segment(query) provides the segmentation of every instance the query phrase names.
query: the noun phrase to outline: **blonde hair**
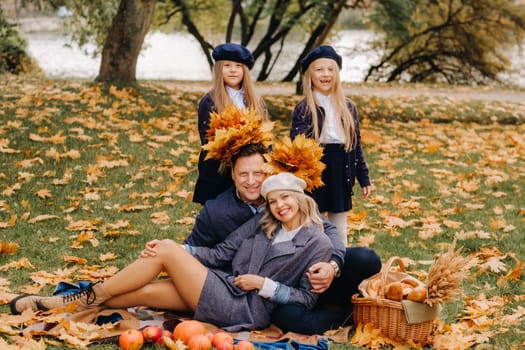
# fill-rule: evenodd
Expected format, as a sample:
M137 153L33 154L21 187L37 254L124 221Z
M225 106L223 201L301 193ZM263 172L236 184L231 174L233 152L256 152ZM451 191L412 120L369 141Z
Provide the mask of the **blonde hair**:
M233 103L226 89L222 73L224 62L225 61L221 60L215 63L213 70L211 96L217 113L221 113L225 107L231 105ZM264 102L260 97L256 94L254 84L251 78L249 69L246 65L242 64L243 74L242 87L244 91L244 95L246 107L254 109L257 114L261 115L261 120L268 120L268 118Z
M357 142L356 128L354 118L347 105L347 100L344 93L340 79L339 68L336 62L330 59L334 73L333 82L330 93L332 97L332 101L334 106L335 115L341 117L338 120L345 134L345 150L350 151L356 146ZM313 65L312 63L302 77L303 94L304 94L307 106L312 115L312 123L314 136L315 140L319 141L320 131L320 127L318 121L317 105L315 97L313 93L313 86L311 78L311 72Z
M316 202L309 196L303 193L294 191L289 191L285 190L289 195L297 200L300 214L301 215L300 224L306 226L315 225L323 231L323 222L320 216ZM263 231L268 239L272 239L281 223L280 221L275 218L271 212L269 202L266 201L264 214L259 222Z

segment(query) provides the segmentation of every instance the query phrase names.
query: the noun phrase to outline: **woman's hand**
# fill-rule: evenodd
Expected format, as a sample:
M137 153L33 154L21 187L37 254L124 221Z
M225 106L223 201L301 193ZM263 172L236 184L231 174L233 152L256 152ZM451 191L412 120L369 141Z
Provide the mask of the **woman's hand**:
M319 262L312 265L308 270L306 274L312 286L312 293L322 293L328 289L333 280L335 276L335 272L333 267L329 263L325 262Z
M250 274L243 274L245 275L240 275L234 278L234 285L238 287L243 290L248 291L255 290L259 290L263 287L264 281L264 277L256 275Z
M159 244L160 240L156 239L146 243L145 247L141 252L139 256L141 258L153 257L156 256L157 253L155 249L158 244Z

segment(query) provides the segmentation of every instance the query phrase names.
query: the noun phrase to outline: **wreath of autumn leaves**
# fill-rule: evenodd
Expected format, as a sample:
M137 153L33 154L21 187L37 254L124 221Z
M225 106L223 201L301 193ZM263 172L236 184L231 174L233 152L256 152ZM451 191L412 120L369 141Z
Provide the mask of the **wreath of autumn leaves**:
M227 107L220 113L210 113L211 117L207 134L208 143L202 147L207 152L206 159L215 159L220 161L220 166L219 171L222 172L231 164L232 157L239 152L242 147L249 144L256 144L260 143L266 147L270 145L273 136L271 132L274 126L274 122L262 121L261 117L252 109L245 110L237 108L233 105Z
M323 153L323 149L316 141L301 134L295 137L293 141L288 137L283 137L280 141L273 144L271 152L267 156L267 163L264 163L263 170L269 174L273 174L283 172L289 172L304 180L307 185L306 190L310 191L325 184L321 178L322 173L327 166L321 160Z
M261 116L251 109L246 110L237 108L232 105L227 107L220 113L211 113L208 133L208 143L202 147L207 152L206 159L214 159L219 160L221 164L218 171L222 171L231 164L232 157L245 145L259 143L272 150L265 155L266 161L262 170L268 174L274 174L282 172L289 172L302 179L307 183L306 191L310 191L323 185L321 176L326 166L321 160L323 153L323 148L314 140L299 134L293 141L288 137L284 137L280 140L272 144L272 130L275 123L262 120Z

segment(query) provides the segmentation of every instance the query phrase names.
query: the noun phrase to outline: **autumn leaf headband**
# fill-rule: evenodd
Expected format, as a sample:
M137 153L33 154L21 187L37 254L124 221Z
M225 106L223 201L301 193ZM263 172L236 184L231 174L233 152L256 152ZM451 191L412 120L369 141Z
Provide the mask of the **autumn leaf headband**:
M263 166L263 171L270 175L284 172L288 172L304 180L307 184L306 191L322 186L321 176L326 166L321 160L323 153L323 148L313 139L307 138L303 135L299 135L292 141L288 136L272 144L272 136L273 122L262 121L260 116L253 110L247 110L239 109L233 106L226 107L222 113L211 113L208 135L208 143L202 147L207 153L206 159L216 159L222 163L218 171L223 171L231 163L232 159L239 151L243 147L249 144L261 144L266 147L270 146L271 151L265 155L266 162Z
M280 141L273 144L270 153L266 155L267 162L263 166L263 171L269 174L274 174L284 172L288 172L302 179L306 182L306 191L310 191L313 189L324 185L321 177L326 166L321 160L323 153L323 149L313 138L306 138L303 134L296 136L293 141L288 137L283 137Z
M220 113L210 113L211 117L207 134L208 143L202 147L207 152L206 159L215 159L220 161L220 167L218 171L223 172L227 166L231 165L232 159L240 150L243 147L249 144L261 144L266 147L270 146L273 136L271 132L275 123L267 121L262 121L262 117L252 109L244 110L231 105L227 107Z

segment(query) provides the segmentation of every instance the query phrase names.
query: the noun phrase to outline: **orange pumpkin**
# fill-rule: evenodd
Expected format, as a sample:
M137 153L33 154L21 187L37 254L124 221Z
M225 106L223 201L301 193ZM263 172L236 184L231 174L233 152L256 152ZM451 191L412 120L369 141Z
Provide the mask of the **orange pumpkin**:
M184 320L175 326L173 333L173 340L181 340L184 344L188 345L189 340L193 335L202 334L206 335L206 330L204 326L201 322L194 320Z

